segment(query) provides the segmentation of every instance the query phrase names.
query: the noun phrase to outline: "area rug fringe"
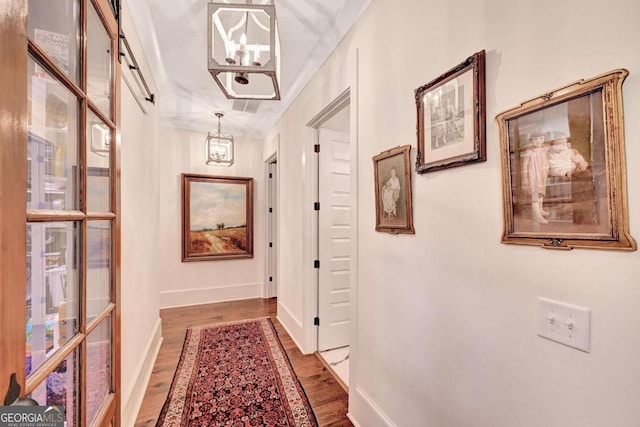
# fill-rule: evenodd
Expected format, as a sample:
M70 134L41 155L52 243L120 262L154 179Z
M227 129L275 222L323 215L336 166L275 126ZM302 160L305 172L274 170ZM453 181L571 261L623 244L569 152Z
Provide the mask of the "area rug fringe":
M157 427L217 426L274 426L317 427L317 422L305 393L296 376L271 320L262 318L195 327L187 330L182 352L169 393L158 420Z

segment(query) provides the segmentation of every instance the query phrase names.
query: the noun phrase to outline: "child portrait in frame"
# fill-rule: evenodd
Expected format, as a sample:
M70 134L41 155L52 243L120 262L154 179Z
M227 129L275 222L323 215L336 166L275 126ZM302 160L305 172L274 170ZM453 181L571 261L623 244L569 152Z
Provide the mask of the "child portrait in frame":
M406 145L385 151L373 157L374 165L376 208L376 231L386 232L394 234L414 234L412 211L411 177L410 162L410 146Z
M485 71L485 50L476 53L432 81L416 89L414 93L417 110L417 139L416 172L420 174L464 165L469 163L486 161L486 106Z
M629 235L626 190L626 177L624 151L624 128L622 108L622 84L629 71L621 69L586 80L582 80L526 102L497 116L501 139L505 227L502 243L538 245L545 247L568 249L576 247L628 250L636 250L635 240Z

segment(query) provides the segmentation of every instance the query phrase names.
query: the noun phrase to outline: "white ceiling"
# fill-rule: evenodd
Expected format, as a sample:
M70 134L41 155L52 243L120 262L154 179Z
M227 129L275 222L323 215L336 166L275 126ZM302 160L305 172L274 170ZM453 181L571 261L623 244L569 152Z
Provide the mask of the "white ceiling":
M281 43L281 101L260 101L256 114L234 109L234 101L226 99L207 70L207 0L130 0L127 6L140 37L143 48L157 86L158 104L161 123L170 124L175 127L202 131L213 130L217 123L214 112L223 112L225 116L222 121L223 132L239 136L263 138L295 98L364 10L374 0L274 0ZM228 3L232 1L219 0Z

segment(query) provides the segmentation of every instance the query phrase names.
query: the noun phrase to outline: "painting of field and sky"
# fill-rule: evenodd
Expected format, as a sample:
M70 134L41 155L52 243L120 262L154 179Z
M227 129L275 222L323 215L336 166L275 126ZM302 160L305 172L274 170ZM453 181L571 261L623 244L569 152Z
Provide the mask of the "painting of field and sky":
M212 260L216 259L249 258L253 256L252 227L252 194L253 178L221 177L183 174L183 261Z

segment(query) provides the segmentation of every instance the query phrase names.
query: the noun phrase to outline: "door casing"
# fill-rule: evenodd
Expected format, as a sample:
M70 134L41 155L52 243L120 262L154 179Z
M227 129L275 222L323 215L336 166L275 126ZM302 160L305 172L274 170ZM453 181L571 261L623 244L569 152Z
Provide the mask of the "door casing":
M265 161L266 203L265 214L266 234L266 238L265 242L266 246L265 279L264 283L263 296L269 298L277 297L278 269L278 232L277 228L279 207L278 202L278 174L277 151Z
M318 143L318 128L348 102L349 106L351 165L351 187L353 204L351 211L351 224L352 242L351 253L352 269L351 273L350 348L350 358L349 383L353 384L357 369L357 352L358 274L357 270L358 262L358 246L357 242L358 230L358 82L358 50L356 49L348 55L347 74L344 89L336 95L333 101L315 115L306 125L309 129L309 139L304 151L305 159L313 159L314 154L314 145ZM310 183L305 192L305 210L308 214L305 225L305 234L304 259L308 266L306 270L304 293L303 322L304 340L302 344L302 351L308 354L318 350L318 332L314 322L318 308L318 274L312 263L317 255L318 241L317 231L318 227L318 217L312 204L317 201L318 170L316 161L305 161L306 180Z

